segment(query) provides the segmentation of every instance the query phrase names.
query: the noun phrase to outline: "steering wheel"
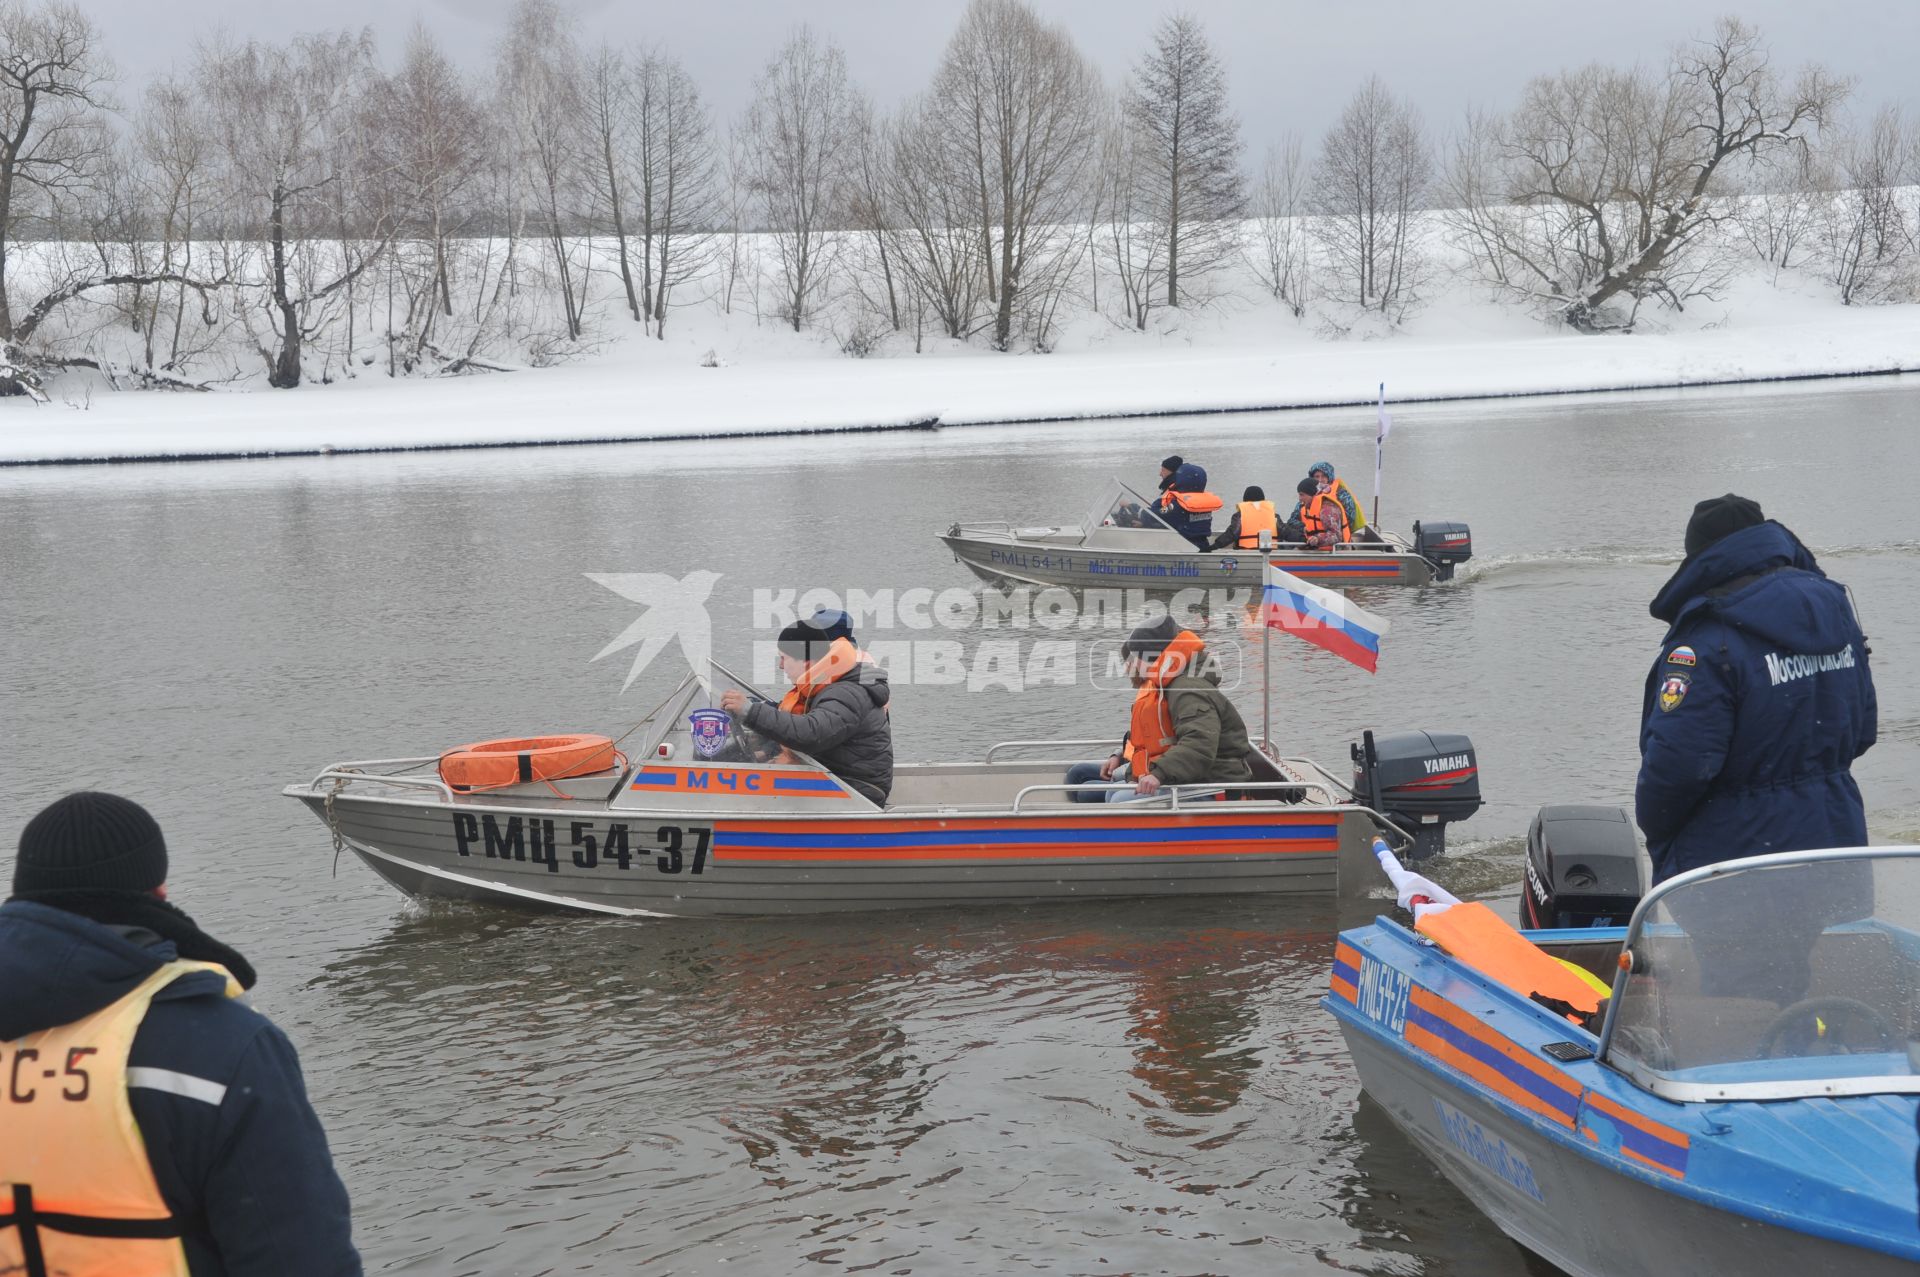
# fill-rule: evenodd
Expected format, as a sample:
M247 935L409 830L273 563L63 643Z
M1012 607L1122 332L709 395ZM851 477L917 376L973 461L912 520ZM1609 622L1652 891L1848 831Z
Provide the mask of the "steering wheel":
M1863 1020L1880 1037L1882 1050L1894 1050L1899 1044L1898 1035L1884 1015L1872 1006L1853 998L1835 995L1827 995L1804 999L1785 1008L1774 1017L1762 1035L1758 1049L1759 1057L1767 1059L1780 1058L1775 1049L1783 1044L1789 1028L1801 1021L1812 1021L1823 1014L1834 1017L1844 1016Z

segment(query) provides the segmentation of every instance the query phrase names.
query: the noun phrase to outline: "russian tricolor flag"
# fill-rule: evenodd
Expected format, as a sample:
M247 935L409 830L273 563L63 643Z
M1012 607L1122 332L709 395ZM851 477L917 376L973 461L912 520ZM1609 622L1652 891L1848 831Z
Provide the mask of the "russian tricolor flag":
M1340 593L1301 580L1266 561L1262 615L1265 625L1287 632L1372 672L1376 672L1380 642L1390 628L1387 620L1364 611Z

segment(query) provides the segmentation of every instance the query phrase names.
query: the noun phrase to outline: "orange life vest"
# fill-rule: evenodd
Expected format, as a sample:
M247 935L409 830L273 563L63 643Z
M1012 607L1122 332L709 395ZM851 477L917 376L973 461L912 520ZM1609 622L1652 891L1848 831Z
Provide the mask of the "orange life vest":
M1158 507L1163 511L1167 511L1176 503L1189 514L1205 514L1221 509L1225 502L1216 494L1208 492L1177 492L1169 490L1162 494Z
M1270 540L1277 539L1278 524L1277 513L1273 503L1266 501L1241 502L1238 507L1240 530L1237 547L1241 549L1256 549L1259 545L1259 532L1268 532Z
M79 1020L0 1045L0 1194L0 1272L60 1274L69 1277L190 1277L178 1219L173 1217L158 1188L128 1097L128 1085L141 1071L127 1068L132 1042L153 998L173 981L197 971L214 970L227 978L227 996L238 996L241 988L225 969L211 963L176 961L163 965L121 999ZM163 1083L180 1076L155 1069Z
M1191 631L1182 630L1148 668L1145 681L1136 693L1125 754L1133 777L1137 780L1148 774L1154 764L1175 742L1174 727L1165 697L1165 685L1193 665L1204 650L1204 642Z
M1340 510L1338 499L1328 492L1314 494L1309 503L1302 504L1302 521L1303 531L1311 544L1311 539L1331 530L1327 525L1327 518L1322 512L1323 506L1330 502L1336 510ZM1350 538L1342 509L1340 541L1347 542Z
M782 711L798 714L806 713L812 701L822 689L843 677L864 659L870 663L873 659L856 650L847 639L834 639L824 656L808 665L794 685L781 700L779 707Z

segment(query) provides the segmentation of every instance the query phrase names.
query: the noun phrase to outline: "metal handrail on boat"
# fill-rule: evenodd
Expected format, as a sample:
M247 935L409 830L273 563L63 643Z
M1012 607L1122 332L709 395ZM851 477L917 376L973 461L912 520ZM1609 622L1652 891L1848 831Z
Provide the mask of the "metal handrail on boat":
M362 767L386 764L434 762L435 757L420 759L389 759L337 765L323 770L309 783L309 790L320 793L323 781L335 780L335 793L356 782L369 782L390 785L396 787L437 791L450 805L455 799L451 788L437 776L413 776L365 772Z
M1112 748L1118 744L1113 738L1085 740L1015 740L998 742L988 748L984 761L991 763L999 751L1019 748L1039 748L1072 749L1095 747ZM1031 760L1036 761L1055 761L1051 760Z
M1170 800L1170 810L1181 810L1180 799L1183 793L1192 798L1211 798L1223 791L1276 790L1296 791L1309 789L1318 790L1327 796L1332 806L1343 806L1338 797L1324 785L1311 781L1284 781L1280 782L1220 782L1167 786L1151 797L1137 800L1141 802L1156 802L1164 797ZM1022 814L1022 801L1031 793L1130 790L1134 787L1131 781L1111 784L1092 782L1083 784L1069 784L1061 783L1025 786L1016 793L1012 809L1014 815Z

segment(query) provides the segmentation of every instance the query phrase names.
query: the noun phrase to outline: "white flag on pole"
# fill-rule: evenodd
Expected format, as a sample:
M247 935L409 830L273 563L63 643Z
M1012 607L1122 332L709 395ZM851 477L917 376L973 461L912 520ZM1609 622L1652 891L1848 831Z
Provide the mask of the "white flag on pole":
M1380 394L1378 411L1379 425L1377 436L1377 442L1383 442L1389 436L1391 429L1391 417L1384 405L1384 383L1380 387Z

